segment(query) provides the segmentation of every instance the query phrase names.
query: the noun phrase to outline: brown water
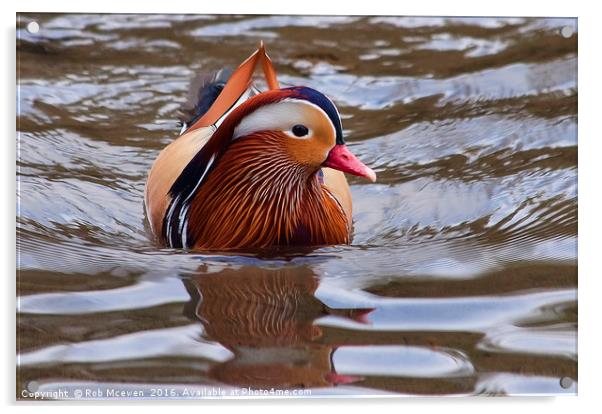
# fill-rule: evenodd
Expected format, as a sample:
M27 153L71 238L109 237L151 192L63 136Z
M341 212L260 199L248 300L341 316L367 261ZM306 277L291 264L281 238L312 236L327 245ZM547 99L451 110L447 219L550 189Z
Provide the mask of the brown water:
M184 390L203 393L215 389L307 389L313 395L346 394L537 394L576 393L577 269L577 32L576 19L138 15L19 15L17 24L18 82L18 348L17 397L25 386L42 391L88 389L142 390L146 396L183 397ZM143 215L143 192L147 170L160 150L178 135L177 110L186 98L190 78L199 71L237 66L264 39L284 85L308 85L329 95L338 105L351 149L379 174L376 185L350 177L354 202L354 244L270 257L203 254L162 249L151 243ZM37 35L28 34L24 25L35 18L42 28ZM563 376L574 380L566 390L559 383ZM560 31L566 26L574 32L565 38Z

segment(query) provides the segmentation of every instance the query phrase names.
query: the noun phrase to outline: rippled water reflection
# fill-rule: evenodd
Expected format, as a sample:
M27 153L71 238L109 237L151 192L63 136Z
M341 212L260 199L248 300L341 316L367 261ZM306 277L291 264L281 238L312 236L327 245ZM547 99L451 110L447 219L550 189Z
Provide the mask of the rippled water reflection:
M104 386L148 391L157 386L202 391L208 387L307 388L314 394L531 394L576 392L577 268L577 28L575 19L374 17L21 14L18 19L18 280L18 391L34 379L43 390ZM308 85L329 94L338 105L352 150L378 173L379 181L372 185L350 177L354 201L354 244L306 251L238 255L202 254L159 249L151 240L144 219L142 197L147 172L158 151L177 136L176 112L185 99L190 78L199 71L237 65L263 38L285 85ZM28 33L24 26L34 18L42 28L36 36ZM562 376L576 381L566 390L559 385ZM559 33L566 25L573 30L569 38Z

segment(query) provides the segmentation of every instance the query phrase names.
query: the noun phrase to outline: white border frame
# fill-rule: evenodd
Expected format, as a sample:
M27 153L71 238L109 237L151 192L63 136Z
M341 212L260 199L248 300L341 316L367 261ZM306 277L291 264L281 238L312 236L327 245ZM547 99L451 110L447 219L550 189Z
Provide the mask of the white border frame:
M320 407L329 410L368 410L376 402L381 410L393 411L412 409L429 412L460 410L465 413L486 411L491 414L518 408L545 409L547 413L579 412L594 406L600 384L598 338L601 327L597 320L601 312L599 299L601 274L595 261L602 243L597 243L600 233L600 186L596 169L602 136L598 119L601 74L600 49L602 14L598 14L593 1L560 1L530 2L522 0L509 0L494 2L461 0L443 1L394 2L390 0L371 0L359 3L312 0L293 2L266 0L175 1L162 2L106 0L99 2L84 2L76 0L23 1L13 5L8 1L2 2L4 62L2 66L5 96L9 103L2 113L5 136L3 140L5 160L1 169L7 191L2 207L2 252L5 271L3 275L7 333L3 342L3 365L2 388L6 404L15 406L15 223L16 190L15 171L15 84L15 12L24 12L204 13L273 14L451 15L459 16L535 16L578 17L579 33L578 66L579 98L578 128L579 202L579 376L578 397L450 398L356 399L318 399L178 402L178 410L213 410L226 407L255 412L276 411L305 412ZM143 409L160 412L174 402L130 402L82 403L16 403L29 409L33 404L49 412L80 410L84 404L87 410L97 411L132 405L153 405Z

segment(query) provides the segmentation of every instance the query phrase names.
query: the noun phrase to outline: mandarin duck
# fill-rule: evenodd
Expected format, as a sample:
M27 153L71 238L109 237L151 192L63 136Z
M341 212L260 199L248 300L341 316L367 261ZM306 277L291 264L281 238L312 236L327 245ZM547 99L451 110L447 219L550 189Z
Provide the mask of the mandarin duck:
M272 62L262 45L231 74L222 71L200 86L191 119L184 123L180 136L161 152L150 169L145 190L145 208L152 233L170 248L211 249L231 249L264 248L279 246L319 246L351 243L352 204L350 191L344 173L364 177L374 182L376 178L375 172L357 159L345 145L340 116L334 103L322 93L305 86L280 88ZM262 66L269 90L260 93L251 80L257 66Z

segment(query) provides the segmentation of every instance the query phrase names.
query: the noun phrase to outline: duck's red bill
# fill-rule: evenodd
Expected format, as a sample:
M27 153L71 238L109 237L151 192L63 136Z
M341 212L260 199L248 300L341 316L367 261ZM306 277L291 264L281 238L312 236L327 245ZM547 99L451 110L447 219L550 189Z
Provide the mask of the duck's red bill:
M330 152L326 160L323 164L324 166L354 175L366 178L372 182L376 182L376 173L360 161L354 154L350 152L347 146L343 144L337 144Z

